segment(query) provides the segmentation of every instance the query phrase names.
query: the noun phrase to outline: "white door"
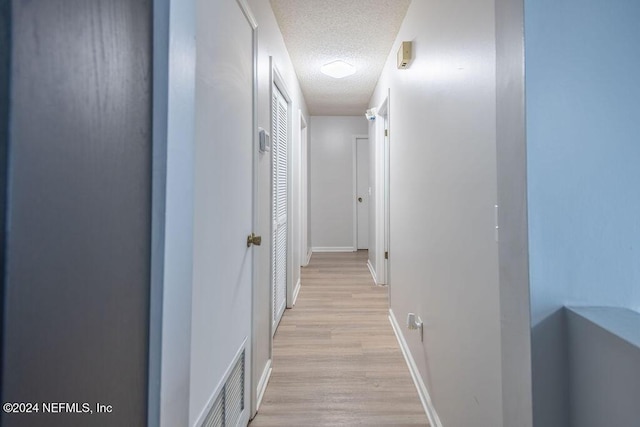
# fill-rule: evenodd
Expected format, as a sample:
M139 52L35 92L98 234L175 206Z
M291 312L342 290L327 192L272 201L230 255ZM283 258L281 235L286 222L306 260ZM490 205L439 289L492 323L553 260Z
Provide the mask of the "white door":
M254 127L253 104L253 26L246 17L238 2L231 0L215 1L197 0L197 51L186 55L196 54L195 123L196 133L194 183L194 230L181 230L185 235L193 231L193 280L191 350L190 425L199 425L214 414L224 414L225 425L246 425L249 419L252 298L252 247L247 246L247 236L252 233Z
M357 201L356 205L357 225L357 249L368 249L369 245L369 153L369 143L368 138L356 138L356 195Z
M288 107L287 102L275 84L273 88L272 111L272 182L273 186L272 193L272 218L273 222L272 231L272 306L273 322L272 333L275 334L278 325L286 307L287 263L287 199L288 195L287 186L287 178L288 170L287 166L288 150L287 140L288 126Z

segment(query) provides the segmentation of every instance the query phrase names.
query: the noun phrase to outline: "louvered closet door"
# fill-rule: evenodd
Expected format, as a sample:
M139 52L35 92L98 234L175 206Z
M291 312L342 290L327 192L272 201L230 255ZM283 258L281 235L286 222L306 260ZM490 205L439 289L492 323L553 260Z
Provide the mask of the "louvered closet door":
M273 221L272 234L272 273L273 325L272 332L274 333L286 307L286 285L287 279L286 275L287 251L287 138L288 118L287 103L278 89L274 86L272 107L272 153L273 157L272 178L273 187L272 192L272 217Z

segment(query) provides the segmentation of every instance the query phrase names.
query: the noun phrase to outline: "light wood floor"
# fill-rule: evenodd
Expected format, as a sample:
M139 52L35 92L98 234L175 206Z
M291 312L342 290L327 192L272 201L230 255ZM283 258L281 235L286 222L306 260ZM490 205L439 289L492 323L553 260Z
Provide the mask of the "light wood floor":
M274 339L273 372L257 416L251 423L251 427L272 426L424 426L428 423L409 372L388 319L387 288L375 286L367 266L367 251L353 253L327 254L321 253L313 255L309 266L302 269L302 287L295 307L285 312Z

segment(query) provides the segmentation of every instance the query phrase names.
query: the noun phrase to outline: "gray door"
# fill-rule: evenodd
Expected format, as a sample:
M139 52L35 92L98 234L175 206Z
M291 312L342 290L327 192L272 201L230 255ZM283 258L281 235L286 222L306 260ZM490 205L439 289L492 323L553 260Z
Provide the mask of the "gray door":
M9 155L8 159L6 263L2 286L5 297L3 302L2 397L3 402L40 402L39 414L2 415L2 426L145 426L146 420L151 187L151 0L41 0L11 2L11 79ZM52 408L60 413L45 413L42 402L65 402L71 405ZM111 413L98 414L98 402Z

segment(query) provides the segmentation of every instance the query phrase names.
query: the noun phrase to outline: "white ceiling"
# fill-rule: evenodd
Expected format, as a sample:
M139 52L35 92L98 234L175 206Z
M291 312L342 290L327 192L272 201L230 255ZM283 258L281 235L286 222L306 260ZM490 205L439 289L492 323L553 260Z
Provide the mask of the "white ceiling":
M364 114L371 96L411 0L270 0L273 9L300 83L310 115L357 115ZM340 59L355 66L358 71L353 75L337 80L320 72L321 66L336 59Z

